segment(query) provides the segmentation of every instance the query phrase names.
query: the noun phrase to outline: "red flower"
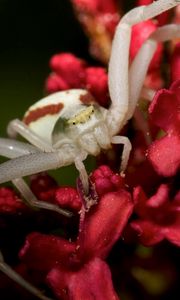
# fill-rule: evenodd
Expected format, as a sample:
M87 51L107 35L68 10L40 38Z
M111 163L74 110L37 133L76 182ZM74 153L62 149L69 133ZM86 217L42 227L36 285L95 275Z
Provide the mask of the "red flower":
M175 48L171 57L171 78L172 82L176 80L180 79L180 43L179 43L177 44L176 44Z
M49 235L50 236L37 233L30 234L27 238L25 245L20 252L20 256L29 269L34 270L43 271L49 284L52 288L58 299L89 299L90 295L94 295L95 299L104 299L105 295L108 300L118 299L116 294L112 286L111 275L108 267L103 261L107 256L113 245L119 238L132 212L133 206L131 199L130 194L121 188L122 184L120 176L113 174L107 167L102 167L107 170L104 178L105 186L112 186L112 190L100 197L98 204L91 207L88 212L81 210L81 215L79 229L79 233L76 241L72 242L60 237ZM95 184L98 182L98 169L96 175L92 174ZM100 285L98 278L103 278ZM101 170L100 172L101 181L103 180ZM87 275L89 280L82 279ZM111 184L114 180L115 184Z
M45 173L40 173L36 175L31 176L31 183L30 185L31 189L38 199L39 200L46 201L50 202L55 203L55 199L54 201L55 196L55 192L58 187L58 186L55 180L46 173L44 172Z
M117 191L121 188L123 188L125 187L124 178L113 172L108 166L104 165L102 165L91 174L90 179L94 184L95 182L96 190L99 196L102 196L107 193L113 191Z
M78 194L76 189L71 187L60 187L56 190L55 195L56 205L57 203L60 207L68 209L75 211L80 211L81 207L82 207L82 203L80 198Z
M19 197L12 189L4 187L1 187L0 190L0 213L7 214L14 214L23 210L27 208L26 207L23 203L21 199Z
M72 0L72 2L78 12L82 14L90 15L96 19L98 24L104 27L110 34L114 33L115 28L117 24L118 18L118 10L117 1L115 0L111 0L107 1L103 0Z
M149 112L152 122L166 132L166 135L160 139L153 142L150 146L148 152L148 157L150 161L153 165L156 171L160 174L164 176L171 176L175 175L180 166L180 79L171 86L169 90L164 89L157 92L151 105L150 104Z
M108 266L105 262L97 257L91 260L80 269L76 271L61 270L60 268L55 268L50 271L47 277L47 280L51 287L54 291L58 299L64 299L68 300L69 299L78 300L83 299L90 300L94 299L103 300L105 299L110 300L118 300L119 298L115 292L112 284L111 273Z
M75 88L81 88L89 90L95 98L98 103L103 106L107 106L109 101L108 87L107 82L107 74L105 68L99 67L88 67L84 61L80 59L69 53L60 53L62 54L57 54L52 57L50 61L50 66L53 72L47 79L46 84L46 89L50 94L57 91L70 89Z
M135 211L139 218L136 220L131 222L130 226L137 232L138 238L141 243L146 246L152 246L165 239L178 246L180 246L180 193L177 193L173 199L170 198L170 192L168 186L164 184L162 184L154 195L148 199L140 187L135 188L134 193Z
M116 27L120 17L120 15L117 0L107 0L109 1L101 0L71 0L78 18L80 22L83 26L90 40L90 51L93 56L97 58L104 63L107 64L109 57L111 49L111 41Z

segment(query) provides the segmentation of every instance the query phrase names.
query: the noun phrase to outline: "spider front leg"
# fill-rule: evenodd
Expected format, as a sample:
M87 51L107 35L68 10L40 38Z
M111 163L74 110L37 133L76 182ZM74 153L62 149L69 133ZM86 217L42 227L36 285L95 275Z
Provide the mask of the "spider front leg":
M110 130L112 136L118 133L125 124L127 120L127 116L129 105L129 72L128 74L129 66L129 50L131 38L131 30L132 26L138 23L154 17L167 10L175 6L177 6L180 1L174 0L159 0L149 5L145 6L141 6L136 8L132 10L123 17L117 27L112 45L112 49L111 54L109 65L109 90L112 103L110 107L109 112L107 119L108 127Z
M109 112L107 116L107 123L110 133L112 137L118 133L123 127L126 123L130 116L134 110L134 101L136 107L137 100L131 100L130 97L135 91L139 96L142 86L137 93L136 89L129 87L129 52L131 37L132 26L138 23L154 17L167 10L177 5L179 1L167 0L159 0L149 5L145 6L138 7L132 10L123 17L117 27L112 45L112 49L111 54L109 65L109 90L112 103L109 109ZM156 45L156 41L150 42L150 54L147 55L150 61L153 52L155 51ZM127 156L125 156L125 161L122 160L122 165L127 165ZM147 62L145 69L146 69L150 62ZM142 85L142 79L139 83ZM159 40L158 39L157 35L155 39Z
M39 151L34 147L28 144L20 142L15 140L7 139L0 138L0 155L10 158L15 158L0 165L0 183L2 183L11 180L12 182L19 191L23 197L25 202L31 207L49 210L57 212L71 218L72 213L57 206L53 204L38 200L33 193L25 181L21 177L28 175L34 174L44 170L56 168L59 164L64 162L60 158L60 154L56 153L44 153Z
M123 136L116 136L112 137L112 144L123 144L123 149L122 153L120 169L121 175L123 175L128 163L129 157L132 147L132 146L129 139L127 137Z

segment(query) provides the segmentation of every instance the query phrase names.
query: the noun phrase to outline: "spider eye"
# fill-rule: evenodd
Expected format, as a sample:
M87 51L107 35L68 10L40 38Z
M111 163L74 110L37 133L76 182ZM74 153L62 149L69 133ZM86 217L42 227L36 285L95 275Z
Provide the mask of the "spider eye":
M82 124L87 122L87 120L89 120L94 112L94 107L93 105L87 106L81 105L80 109L81 110L72 117L70 118L69 119L67 122L69 125L74 124L72 125L77 124ZM82 108L83 106L83 110Z
M96 104L84 105L80 104L76 105L75 105L68 108L65 113L61 114L54 127L52 134L52 142L53 146L55 143L59 147L63 144L68 142L69 143L76 142L81 135L87 132L87 133L92 131L96 125L100 122L104 121L104 117L102 113L103 109Z

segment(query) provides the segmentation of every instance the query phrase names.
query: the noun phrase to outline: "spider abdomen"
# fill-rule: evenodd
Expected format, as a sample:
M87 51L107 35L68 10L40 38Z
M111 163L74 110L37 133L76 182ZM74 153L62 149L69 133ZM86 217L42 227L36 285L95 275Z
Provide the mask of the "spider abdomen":
M55 148L60 148L63 144L72 143L81 148L83 142L84 147L88 149L91 154L97 155L100 149L92 133L99 126L105 123L106 110L98 105L90 93L85 90L79 89L72 89L72 90L57 92L37 102L29 108L22 121L34 132Z
M57 121L61 116L69 113L73 116L74 108L78 105L92 103L94 99L86 90L78 89L63 91L55 93L44 98L40 100L30 107L24 115L23 122L33 131L49 143L52 144L52 133L55 125Z

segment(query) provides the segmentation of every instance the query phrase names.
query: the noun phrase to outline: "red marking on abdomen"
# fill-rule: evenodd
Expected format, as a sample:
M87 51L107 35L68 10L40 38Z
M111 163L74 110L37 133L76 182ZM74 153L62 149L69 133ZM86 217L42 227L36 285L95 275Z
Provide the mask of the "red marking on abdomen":
M35 109L31 111L23 118L23 122L27 125L28 125L32 122L34 122L43 117L47 115L52 115L56 114L60 112L64 106L62 103L58 103L60 104L53 104L47 105L43 107Z

